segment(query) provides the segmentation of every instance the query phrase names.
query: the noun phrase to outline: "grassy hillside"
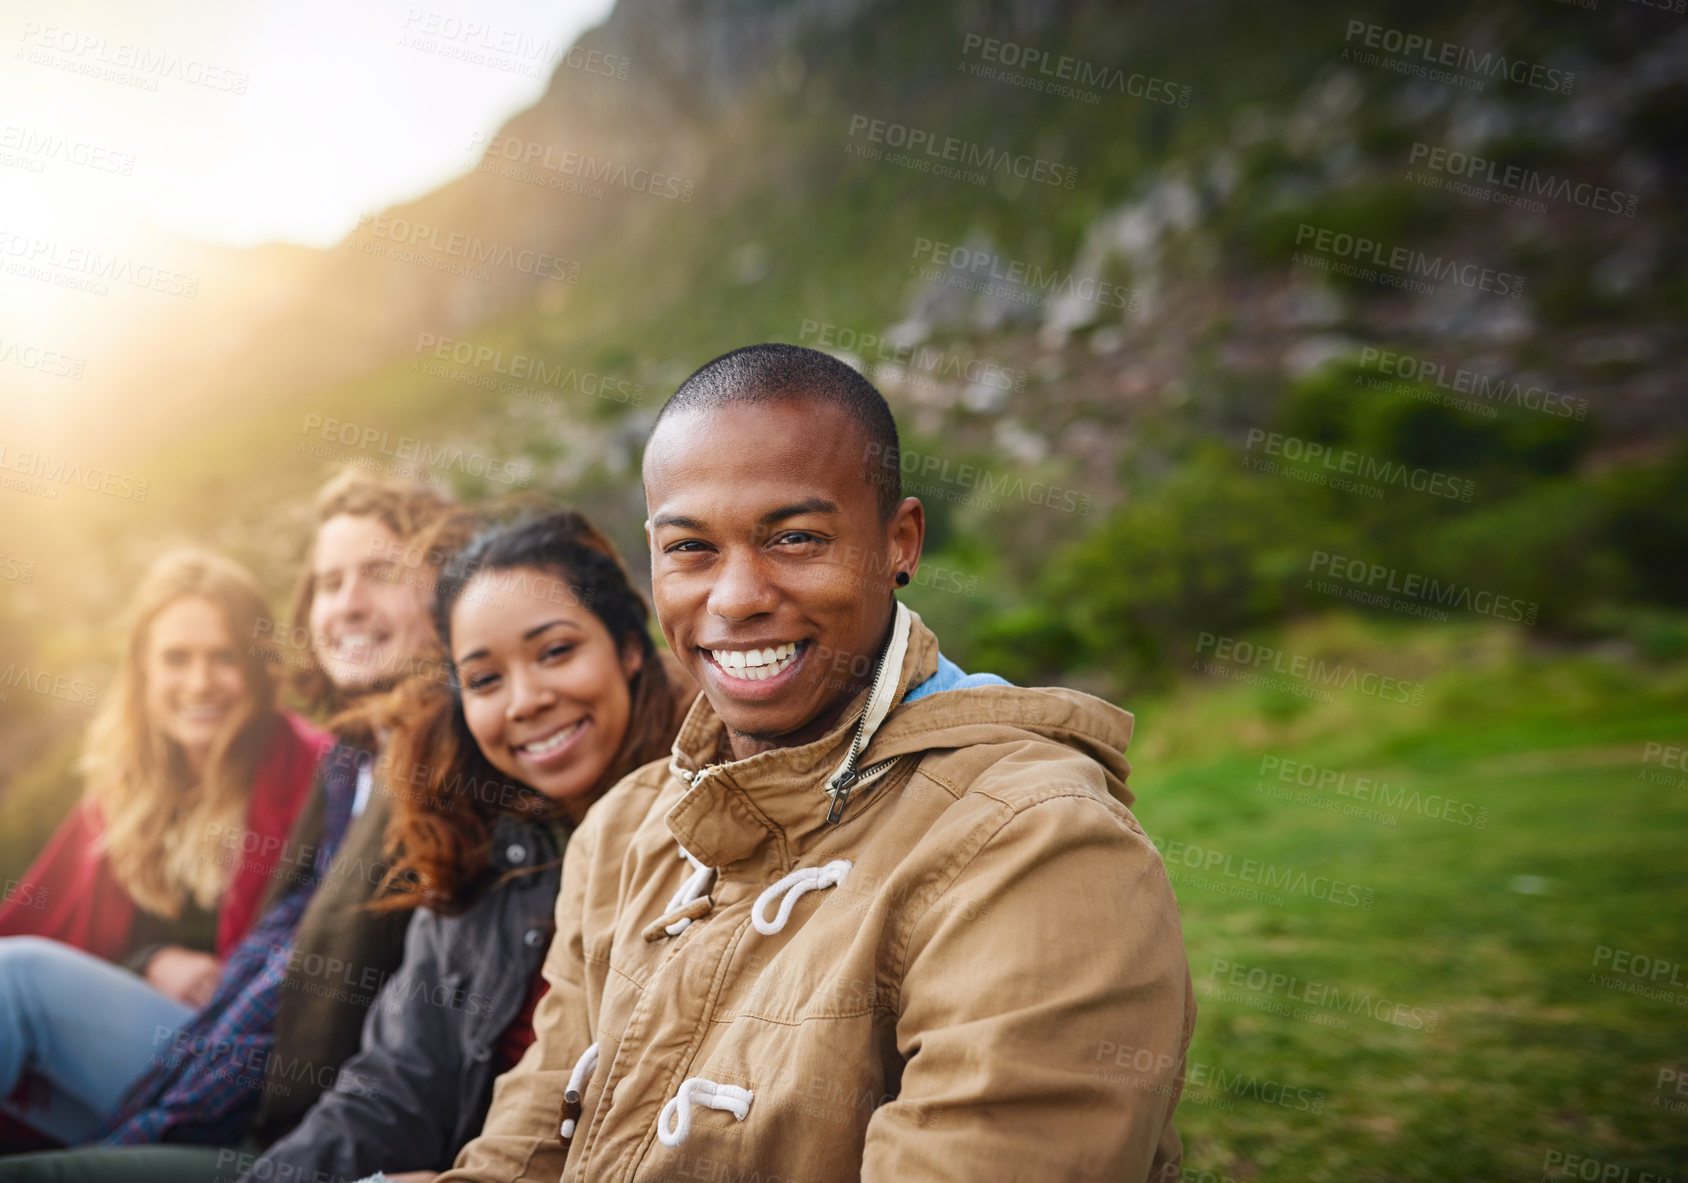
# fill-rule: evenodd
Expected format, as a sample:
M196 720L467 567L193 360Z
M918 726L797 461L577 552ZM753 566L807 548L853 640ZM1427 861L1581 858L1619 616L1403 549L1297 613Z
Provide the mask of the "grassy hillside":
M1178 1114L1190 1167L1232 1179L1421 1181L1574 1178L1577 1158L1678 1179L1688 1167L1688 1124L1674 1083L1688 1067L1680 1044L1688 1003L1681 925L1688 898L1679 870L1688 809L1688 773L1664 767L1655 745L1682 747L1688 665L1532 655L1513 634L1437 627L1411 640L1428 694L1418 708L1357 695L1295 711L1271 692L1189 683L1168 699L1136 703L1140 741L1133 747L1136 811L1166 857L1179 898L1201 1016L1190 1063L1202 1065ZM1344 644L1374 663L1400 660L1401 637L1339 621L1269 639L1304 652Z

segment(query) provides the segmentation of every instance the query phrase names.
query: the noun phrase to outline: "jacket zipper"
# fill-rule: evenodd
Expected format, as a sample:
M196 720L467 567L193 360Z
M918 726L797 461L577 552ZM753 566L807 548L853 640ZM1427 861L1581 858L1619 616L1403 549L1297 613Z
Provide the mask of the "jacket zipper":
M858 771L852 767L840 772L828 785L826 792L831 798L831 804L826 817L827 824L835 824L839 821L853 787L857 784L873 779L898 761L902 757L890 757Z

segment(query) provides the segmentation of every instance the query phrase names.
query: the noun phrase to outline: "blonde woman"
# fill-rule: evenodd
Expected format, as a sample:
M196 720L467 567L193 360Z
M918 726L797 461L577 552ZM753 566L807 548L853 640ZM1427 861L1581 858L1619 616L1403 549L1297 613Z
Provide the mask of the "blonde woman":
M45 996L84 967L95 969L93 979L128 976L110 961L122 961L151 984L164 1022L203 1006L218 982L220 960L250 929L330 737L304 720L276 708L276 682L254 637L269 611L261 587L241 565L207 552L183 549L155 561L133 597L121 670L88 735L83 762L86 793L23 879L31 887L0 909L0 977ZM32 1064L8 1062L7 1050L31 1045L16 1032L0 1031L0 1078L6 1091ZM30 1022L29 1000L7 993L6 1026ZM81 1028L97 1039L99 1024L89 1021Z
M90 729L83 760L87 792L23 879L34 888L26 905L20 897L0 911L0 936L47 936L108 960L124 960L166 995L195 1006L209 996L217 961L250 927L280 848L328 742L327 734L276 706L276 685L261 648L251 641L269 611L260 585L242 566L212 553L185 549L162 556L145 576L130 605L128 639L117 683Z

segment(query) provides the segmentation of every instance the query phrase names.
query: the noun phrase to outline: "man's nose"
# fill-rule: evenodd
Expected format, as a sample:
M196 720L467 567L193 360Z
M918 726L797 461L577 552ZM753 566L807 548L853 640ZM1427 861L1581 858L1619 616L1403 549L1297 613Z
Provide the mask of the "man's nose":
M360 575L356 575L344 581L337 593L335 607L339 610L350 615L364 616L369 612L371 603L369 581Z
M754 554L728 552L719 568L706 604L710 613L727 620L741 621L772 611L777 602L777 591Z

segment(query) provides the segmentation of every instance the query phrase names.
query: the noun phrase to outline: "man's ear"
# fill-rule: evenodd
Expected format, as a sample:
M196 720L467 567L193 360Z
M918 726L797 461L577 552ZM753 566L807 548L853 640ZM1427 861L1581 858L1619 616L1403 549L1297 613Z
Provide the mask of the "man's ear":
M925 524L923 506L917 497L905 497L897 508L888 527L889 555L893 580L897 572L905 572L912 578L918 568L923 546Z

